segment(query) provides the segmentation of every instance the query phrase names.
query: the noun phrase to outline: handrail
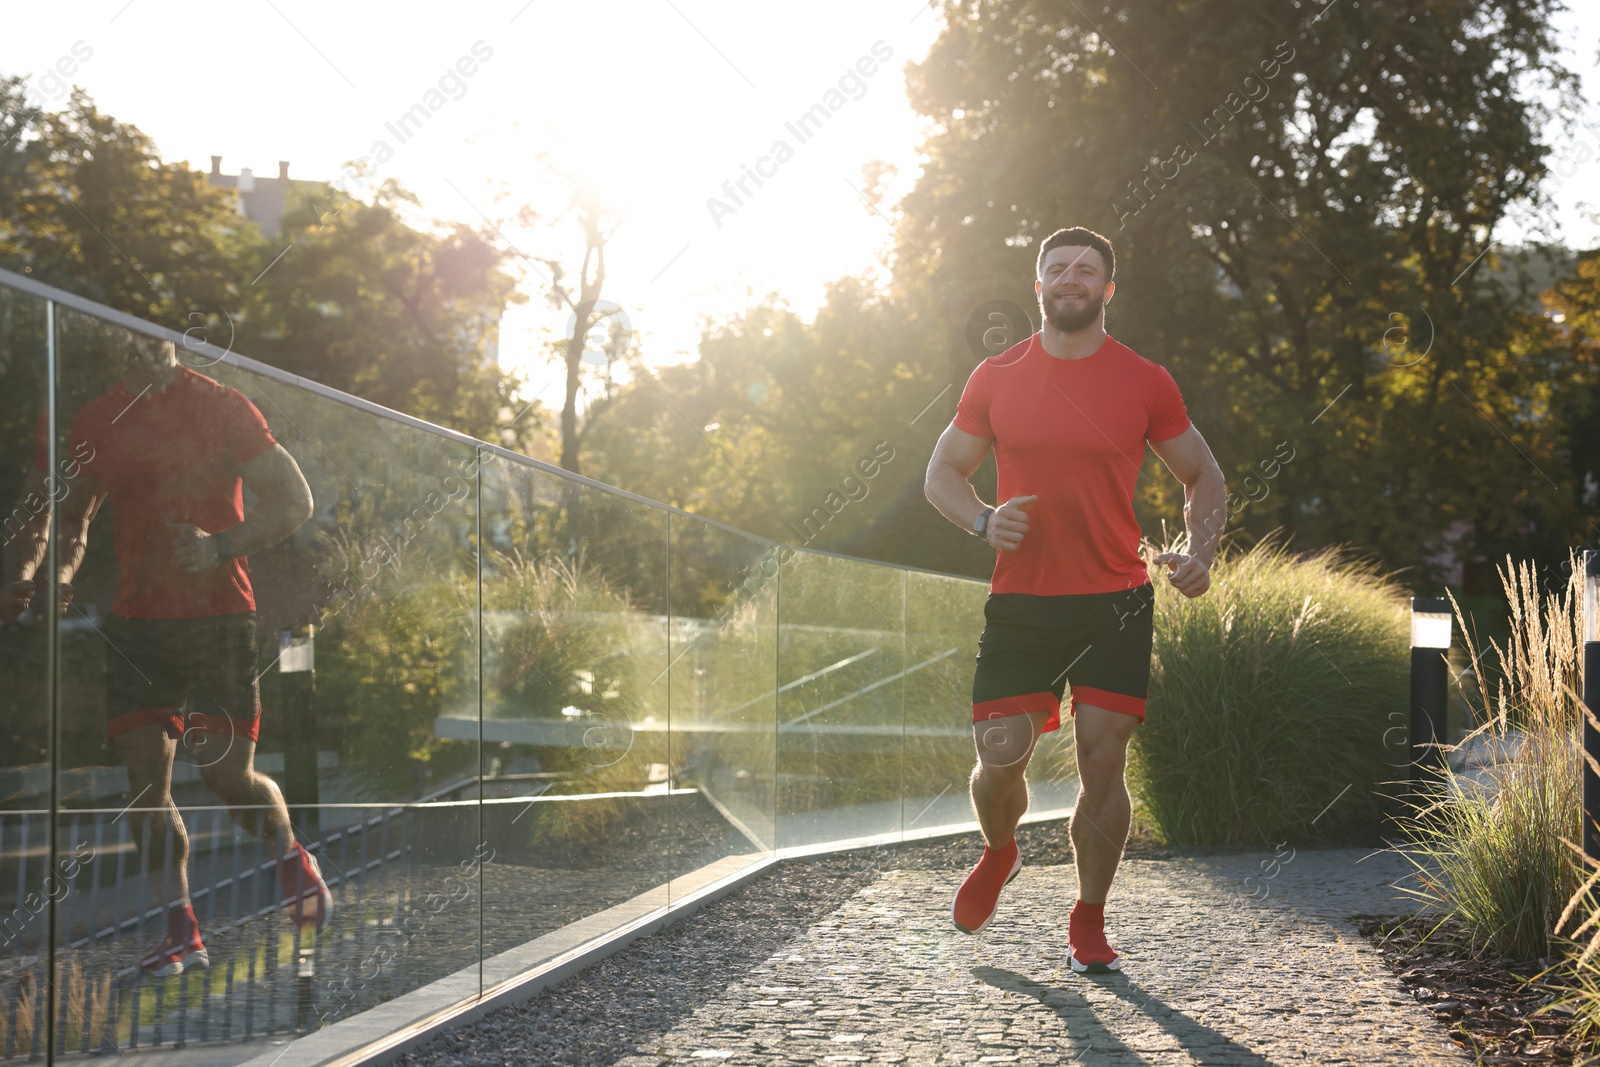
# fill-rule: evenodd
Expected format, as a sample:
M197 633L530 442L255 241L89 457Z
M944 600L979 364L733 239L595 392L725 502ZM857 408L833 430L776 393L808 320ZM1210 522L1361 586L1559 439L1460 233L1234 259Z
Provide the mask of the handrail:
M800 553L971 582L983 580L904 564L866 559L774 540L608 484L353 395L206 342L195 342L183 333L147 321L54 286L0 268L0 287L16 290L148 336L171 342L184 349L284 385L302 389L344 406L495 455L500 458L649 507L699 522L775 548L785 548Z

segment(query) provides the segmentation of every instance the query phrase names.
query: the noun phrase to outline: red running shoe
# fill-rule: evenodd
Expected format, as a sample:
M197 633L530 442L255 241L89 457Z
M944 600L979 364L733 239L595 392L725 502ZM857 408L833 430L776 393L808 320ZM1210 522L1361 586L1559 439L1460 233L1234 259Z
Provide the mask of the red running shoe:
M154 977L166 977L180 975L186 968L195 967L209 967L209 955L200 937L198 926L191 907L186 904L168 910L168 933L161 946L138 961L140 969Z
M1069 918L1069 957L1072 969L1078 973L1101 974L1121 970L1120 954L1110 947L1104 932L1104 904L1091 904L1080 900L1075 903Z
M321 875L319 865L298 841L291 852L277 861L277 872L283 899L290 913L290 918L303 933L308 926L320 930L327 926L332 910L332 895Z
M952 909L952 919L957 928L968 934L975 934L983 930L995 915L1000 894L1004 887L1020 873L1022 863L1017 845L1014 838L1009 845L999 850L986 847L978 863L970 873L956 894Z

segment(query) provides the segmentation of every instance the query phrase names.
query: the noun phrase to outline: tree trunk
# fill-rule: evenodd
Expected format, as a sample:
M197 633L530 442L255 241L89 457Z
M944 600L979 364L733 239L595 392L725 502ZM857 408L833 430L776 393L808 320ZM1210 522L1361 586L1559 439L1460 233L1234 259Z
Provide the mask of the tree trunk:
M585 325L580 316L575 334L564 355L567 373L563 407L561 419L562 449L560 462L563 469L579 474L579 454L576 421L576 401L579 385L579 372ZM581 487L577 482L567 481L564 488L565 532L565 555L570 559L576 557L581 539Z

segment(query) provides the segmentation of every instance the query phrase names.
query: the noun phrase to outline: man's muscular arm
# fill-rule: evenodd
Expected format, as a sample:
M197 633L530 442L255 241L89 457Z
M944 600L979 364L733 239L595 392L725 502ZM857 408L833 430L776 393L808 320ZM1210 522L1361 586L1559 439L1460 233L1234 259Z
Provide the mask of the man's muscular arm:
M1176 566L1168 576L1170 582L1188 597L1198 596L1209 588L1209 572L1227 517L1225 479L1201 433L1192 424L1184 433L1165 441L1150 442L1150 446L1185 487L1185 522L1188 545L1187 554L1166 553L1156 556L1158 562Z
M80 474L70 482L49 479L43 472L31 471L17 509L30 512L27 526L5 545L3 571L0 575L0 621L12 623L31 605L38 586L36 579L47 555L47 540L53 507L61 507L57 583L64 606L71 598L70 583L85 554L89 526L106 496L106 490L87 474ZM44 501L38 511L32 511L30 499ZM57 492L60 498L59 503L50 497Z
M31 579L45 557L52 504L50 500L53 487L44 472L31 467L9 517L26 516L20 527L14 531L7 523L3 552L3 569L0 573L0 581L7 585Z
M17 501L10 516L25 516L20 529L12 530L8 524L3 551L3 568L0 572L0 623L14 623L29 606L36 589L33 577L45 558L52 503L50 499L51 487L44 472L30 468Z
M238 465L243 484L257 496L257 504L242 522L227 530L203 531L191 524L168 524L175 534L174 552L181 569L192 572L210 570L222 563L214 538L223 533L232 544L234 557L245 556L283 540L301 526L313 513L312 494L297 463L281 445L275 445L265 452Z
M91 477L81 474L73 491L68 493L63 501L59 528L61 540L58 546L58 583L64 586L69 585L86 554L89 528L100 507L108 495L108 491Z
M941 514L971 533L977 517L989 507L981 501L969 480L990 450L992 441L965 433L951 423L941 436L931 457L925 478L925 496ZM993 510L984 537L990 545L1002 551L1016 551L1029 529L1026 509L1038 498L1021 495Z

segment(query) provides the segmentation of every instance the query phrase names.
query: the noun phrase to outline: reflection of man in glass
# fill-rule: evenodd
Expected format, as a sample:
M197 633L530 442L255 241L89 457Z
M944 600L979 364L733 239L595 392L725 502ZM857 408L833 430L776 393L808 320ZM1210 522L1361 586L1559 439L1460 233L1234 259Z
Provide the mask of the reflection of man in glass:
M108 733L129 774L133 839L147 850L151 884L169 910L165 943L140 961L140 967L162 977L209 963L187 891L188 838L170 791L173 764L180 738L191 748L202 778L240 824L271 847L291 917L301 928L326 925L332 900L315 861L296 840L277 784L252 766L260 720L254 597L244 557L292 534L312 513L311 493L294 459L274 440L260 411L241 393L178 364L174 344L114 331L108 344L122 381L83 408L71 425L69 452L89 457L60 494L59 594L70 601L70 582L84 558L91 519L108 495L113 501L113 537L119 568L117 596L105 623ZM13 622L36 594L49 508L37 518L32 551L12 554L0 593L0 619ZM248 516L244 515L242 486L259 498Z

